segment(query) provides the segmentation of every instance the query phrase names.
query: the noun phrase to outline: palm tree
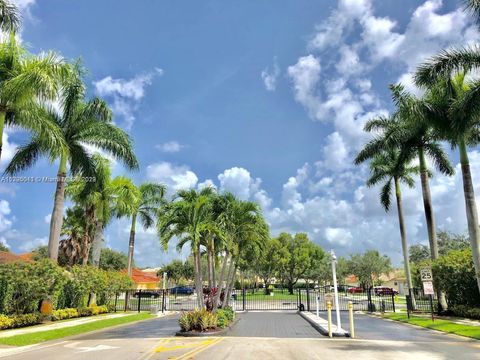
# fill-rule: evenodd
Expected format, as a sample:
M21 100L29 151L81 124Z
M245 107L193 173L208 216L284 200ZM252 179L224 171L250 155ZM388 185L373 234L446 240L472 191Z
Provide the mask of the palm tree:
M226 282L226 293L224 306L228 305L230 294L233 289L234 281L241 258L249 248L254 247L261 249L269 239L269 235L268 226L265 222L258 204L248 201L241 201L237 200L233 204L229 218L230 223L228 232L231 239L231 245L232 251L229 268L227 273Z
M0 158L2 150L2 138L5 126L13 126L22 128L32 132L37 136L42 137L49 146L58 147L63 145L63 138L60 130L44 113L44 108L40 106L43 102L55 99L61 86L63 79L69 74L69 67L60 56L52 52L38 56L31 55L18 43L13 33L8 39L0 44ZM3 6L0 2L0 17Z
M80 179L72 182L68 184L66 193L70 197L77 203L93 210L93 218L94 222L93 226L92 257L92 265L98 268L103 241L103 232L106 227L114 216L119 217L127 216L133 213L137 206L140 195L139 189L134 185L131 179L121 176L116 177L112 179L111 174L110 162L96 153L93 157L93 161L95 165L97 177L95 183L90 183Z
M444 78L438 77L438 81L432 85L428 85L427 97L431 107L435 111L435 115L430 118L429 125L433 128L440 138L450 143L453 149L458 147L459 151L464 193L466 213L469 235L478 287L480 291L480 234L476 201L467 148L478 143L480 139L479 119L480 89L480 80L474 81L469 84L465 81L465 73L456 73L452 77ZM436 65L432 64L424 64L420 71Z
M67 209L65 218L62 229L62 235L67 236L62 240L60 242L60 248L65 254L71 266L72 265L81 261L82 265L86 265L88 261L90 246L91 248L91 235L89 230L88 221L84 208L76 206L71 208Z
M137 218L139 219L144 229L151 228L155 223L155 217L158 211L158 208L165 203L164 196L165 198L166 188L164 185L152 183L144 183L138 187L139 196L133 207L133 212L130 214L132 219L131 222L131 226L129 242L128 257L128 274L131 275L134 253L135 233Z
M383 182L384 182L380 195L380 201L386 212L388 212L391 205L392 183L395 189L397 208L404 261L404 265L408 288L410 293L413 288L410 268L408 248L402 202L401 189L401 182L410 187L414 187L415 182L411 175L418 174L419 168L415 166L411 166L412 156L412 152L402 152L399 148L392 147L388 149L379 151L376 155L372 157L370 164L371 175L366 184L369 188Z
M96 173L95 162L92 157L87 146L92 146L105 151L126 164L129 169L138 169L138 164L132 149L132 144L128 135L112 123L111 111L103 100L96 98L85 100L85 87L81 78L81 70L78 65L71 70L71 75L62 87L61 102L62 108L60 114L51 108L46 109L42 113L48 120L61 130L62 143L52 141L52 133L45 132L40 135L35 135L30 142L18 149L6 170L7 174L15 174L32 166L40 156L47 156L51 161L59 160L55 197L50 226L49 245L49 258L57 262L59 238L62 226L67 168L69 164L71 176L81 176L91 181L95 180Z
M446 154L438 142L433 131L430 126L427 119L436 115L424 100L416 98L404 90L403 85L391 85L391 89L394 102L397 108L392 117L382 117L368 121L365 126L366 132L380 131L380 135L369 141L355 159L356 165L373 157L378 151L387 149L391 146L397 146L406 151L416 152L418 157L425 216L432 260L436 260L439 256L435 222L429 182L430 173L427 164L427 156L441 173L448 176L454 175L454 170ZM439 302L442 310L447 310L447 304L444 292L439 292Z
M208 187L199 191L193 190L182 190L178 192L174 200L162 207L159 211L159 217L157 223L157 230L161 243L166 250L172 238L176 237L178 239L177 250L180 251L185 245L189 243L193 257L194 264L195 284L197 295L197 306L202 309L204 308L203 295L203 286L200 257L201 253L202 239L206 233L215 234L222 237L220 229L212 219L211 212L211 203L209 198L213 193L213 189Z
M17 31L20 26L20 15L17 6L9 1L1 0L0 3L0 29L6 32L13 32Z

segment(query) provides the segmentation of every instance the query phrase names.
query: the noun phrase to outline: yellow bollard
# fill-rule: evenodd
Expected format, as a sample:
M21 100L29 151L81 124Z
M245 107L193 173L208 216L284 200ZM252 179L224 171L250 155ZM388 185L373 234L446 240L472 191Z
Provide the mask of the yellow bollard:
M331 315L332 305L331 301L327 301L327 313L328 325L328 329L329 337L332 338L332 317Z
M354 324L353 313L353 304L350 300L348 303L349 316L350 326L350 336L351 338L355 338Z

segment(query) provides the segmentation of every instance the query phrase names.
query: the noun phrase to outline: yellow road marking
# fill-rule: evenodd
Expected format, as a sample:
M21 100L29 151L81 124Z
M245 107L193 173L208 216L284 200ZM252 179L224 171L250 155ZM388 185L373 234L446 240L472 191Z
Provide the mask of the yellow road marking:
M224 338L217 338L212 340L208 341L208 343L190 351L182 355L177 358L175 358L176 360L191 359L193 358L193 356L197 355L208 348L224 340Z
M205 345L209 345L210 343L214 341L215 340L203 340L205 341L197 342L191 342L186 344L180 345L168 346L170 347L162 346L166 344L166 342L162 344L163 345L158 347L154 350L158 353L160 352L171 351L184 348L192 347L196 347Z

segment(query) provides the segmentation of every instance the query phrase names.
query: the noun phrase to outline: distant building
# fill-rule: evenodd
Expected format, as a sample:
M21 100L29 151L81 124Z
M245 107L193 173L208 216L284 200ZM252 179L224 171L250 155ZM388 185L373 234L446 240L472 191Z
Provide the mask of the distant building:
M136 290L145 289L159 289L160 287L161 278L156 275L156 273L150 271L146 271L138 269L132 269L132 273L131 277L135 284ZM123 272L127 272L124 269Z
M20 254L18 255L11 252L5 251L0 251L0 264L6 264L16 262L26 262L33 261L33 255L32 253L28 253Z
M402 296L408 292L408 288L405 275L403 269L396 269L387 274L383 274L378 278L378 282L383 286L391 288L397 290ZM354 275L350 275L345 278L345 284L349 286L357 287L361 285L360 284L358 277Z

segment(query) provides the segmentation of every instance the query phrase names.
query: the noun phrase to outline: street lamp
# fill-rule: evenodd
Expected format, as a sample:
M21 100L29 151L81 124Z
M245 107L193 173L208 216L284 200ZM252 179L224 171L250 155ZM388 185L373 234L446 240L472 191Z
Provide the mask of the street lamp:
M333 248L330 253L331 254L332 262L332 270L334 286L334 295L336 312L337 324L337 331L343 331L341 327L340 311L339 306L338 289L337 285L336 266L337 258L333 250Z

